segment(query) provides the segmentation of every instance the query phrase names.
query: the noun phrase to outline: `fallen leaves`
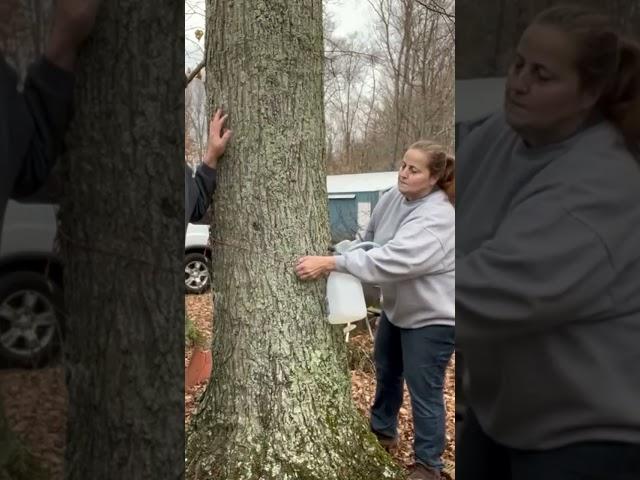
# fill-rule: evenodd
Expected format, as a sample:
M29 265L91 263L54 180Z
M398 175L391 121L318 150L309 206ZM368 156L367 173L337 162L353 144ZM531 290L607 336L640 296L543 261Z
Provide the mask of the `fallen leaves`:
M2 392L6 416L13 431L17 433L24 444L28 446L32 454L48 471L52 480L63 479L64 454L66 433L67 392L65 384L63 368L59 365L37 370L4 369L0 373L0 392Z

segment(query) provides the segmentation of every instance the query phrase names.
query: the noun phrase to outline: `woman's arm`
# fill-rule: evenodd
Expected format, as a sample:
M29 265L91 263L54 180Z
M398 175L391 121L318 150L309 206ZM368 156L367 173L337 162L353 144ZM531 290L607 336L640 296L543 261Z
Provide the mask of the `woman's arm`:
M384 284L407 280L425 275L453 269L453 265L445 265L448 248L429 226L429 221L424 218L415 218L402 225L394 237L382 247L369 250L355 250L337 257L335 261L335 270L352 274L365 283Z
M296 267L296 273L300 278L305 280L317 278L333 270L349 273L367 283L381 284L397 282L443 271L453 270L454 266L446 264L447 251L452 249L452 245L444 245L429 226L429 219L421 218L414 218L401 226L394 238L382 247L366 251L358 249L338 256L328 257L307 256L300 259Z
M457 340L463 347L465 342L502 338L539 332L564 323L596 317L613 308L612 300L608 292L615 273L605 245L601 237L578 217L564 209L560 202L543 192L525 200L507 216L492 239L484 243L477 249L456 259L456 303L457 319L456 332Z

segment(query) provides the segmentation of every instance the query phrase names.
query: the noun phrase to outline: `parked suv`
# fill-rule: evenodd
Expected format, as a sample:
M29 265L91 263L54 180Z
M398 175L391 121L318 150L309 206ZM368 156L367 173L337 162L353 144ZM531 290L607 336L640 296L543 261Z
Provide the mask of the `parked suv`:
M0 360L17 366L32 367L42 365L54 355L58 349L65 322L62 283L62 262L55 248L57 206L51 202L51 192L46 192L35 196L27 202L9 201L1 230L0 255ZM188 225L185 242L185 288L188 293L202 293L210 287L211 250L209 246L209 215L200 222Z
M54 252L54 243L56 232L56 207L51 204L39 203L21 203L10 201L6 210L0 246L0 357L14 365L27 366L38 366L51 357L59 345L61 331L64 326L64 317L62 287L62 272L60 259Z
M189 224L187 228L185 242L185 288L187 293L194 294L199 294L205 292L210 288L211 266L212 261L210 244L209 240L210 226L210 212L209 210L199 222Z

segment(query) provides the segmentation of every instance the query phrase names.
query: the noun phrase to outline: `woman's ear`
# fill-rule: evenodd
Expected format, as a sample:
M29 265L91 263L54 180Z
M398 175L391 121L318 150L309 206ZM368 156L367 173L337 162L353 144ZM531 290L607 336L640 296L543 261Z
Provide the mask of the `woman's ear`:
M591 111L597 104L603 94L604 86L595 86L591 87L583 87L580 97L580 106L583 112L587 112Z

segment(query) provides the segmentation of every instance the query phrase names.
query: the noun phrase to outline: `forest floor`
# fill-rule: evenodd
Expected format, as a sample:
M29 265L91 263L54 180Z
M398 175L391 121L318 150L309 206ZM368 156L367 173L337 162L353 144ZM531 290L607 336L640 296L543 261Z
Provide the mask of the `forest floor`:
M352 395L354 402L361 413L367 417L375 392L375 374L373 370L372 356L373 346L370 336L365 329L363 334L358 335L350 339L350 355L352 390ZM455 374L455 359L453 359L447 370L445 389L445 400L447 412L446 431L447 444L443 457L445 464L445 476L451 479L455 478ZM397 463L405 468L413 463L413 427L411 419L411 407L406 386L403 405L400 411L399 422L400 441L398 447L391 452L392 456ZM186 311L195 328L208 345L211 339L212 302L209 294L186 296ZM185 392L185 422L188 423L191 416L196 407L198 399L206 387L206 381ZM193 349L187 347L185 357L185 367L187 366Z
M27 446L49 471L51 480L63 480L63 470L66 429L67 395L62 364L58 361L45 368L28 370L0 368L0 388L9 424ZM371 339L366 332L350 339L350 348L352 391L353 400L362 414L367 416L375 391L375 378L371 359L372 347ZM445 399L447 411L446 433L447 443L444 455L445 473L450 479L454 479L455 440L454 408L455 402L454 360L448 367L445 389ZM411 419L411 408L406 390L399 420L400 440L398 447L390 453L398 464L405 467L413 463L413 431ZM187 312L199 334L210 340L212 313L212 303L210 294L185 296ZM185 392L185 422L189 421L199 397L206 390L205 382ZM188 363L192 349L185 348L185 368Z

